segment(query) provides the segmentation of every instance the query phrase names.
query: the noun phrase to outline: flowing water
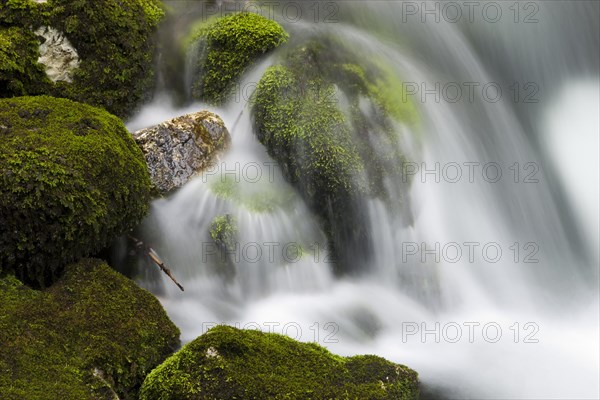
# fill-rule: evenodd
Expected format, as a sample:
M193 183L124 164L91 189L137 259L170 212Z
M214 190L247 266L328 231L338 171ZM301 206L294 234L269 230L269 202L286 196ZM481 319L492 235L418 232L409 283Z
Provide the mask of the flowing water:
M397 133L408 160L406 172L414 175L410 193L412 224L375 199L365 204L374 255L360 276L340 278L333 274L324 233L292 187L288 185L253 133L248 99L252 88L277 55L276 51L244 76L235 99L220 109L197 103L179 106L168 85L127 124L132 131L182 114L208 108L222 116L232 135L232 148L215 166L168 198L155 201L142 230L185 288L182 293L163 276L161 286L140 277L140 283L155 290L173 321L181 328L184 343L193 339L216 323L283 333L300 340L316 341L338 354L375 353L418 370L427 394L441 398L545 399L599 398L598 198L599 70L599 10L597 2L477 3L470 21L467 6L459 1L451 8L439 3L368 1L303 3L303 19L296 21L289 14L299 3L276 3L273 14L294 35L334 33L363 55L385 59L406 84L420 113L418 126L397 126ZM238 227L238 248L232 253L234 273L222 273L209 233L214 217L230 213ZM195 6L182 13L181 21L191 22L209 8ZM459 8L464 16L456 21Z

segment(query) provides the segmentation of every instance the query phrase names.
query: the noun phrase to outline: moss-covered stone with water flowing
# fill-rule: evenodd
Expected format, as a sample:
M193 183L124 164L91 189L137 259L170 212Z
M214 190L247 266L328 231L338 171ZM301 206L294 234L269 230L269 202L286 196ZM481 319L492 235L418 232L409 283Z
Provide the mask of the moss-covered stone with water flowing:
M131 115L140 102L149 97L154 81L154 56L155 46L154 33L164 13L160 0L50 0L44 3L37 3L32 0L12 0L0 2L0 25L21 29L20 39L11 34L11 43L7 44L7 33L0 30L0 87L1 97L40 94L49 94L103 107L116 115L123 117ZM52 83L39 73L40 66L37 62L39 54L31 37L32 31L42 26L49 26L63 33L76 49L81 61L74 73L72 82L60 81ZM23 43L22 47L15 48L15 43ZM18 52L19 58L14 57Z
M286 174L294 184L300 184L305 192L312 193L317 196L327 191L358 191L363 190L360 179L365 172L356 146L351 140L349 129L342 112L335 103L335 94L331 85L324 86L317 82L310 82L304 87L305 83L289 68L282 66L274 66L267 70L258 85L254 113L258 126L258 138L278 161L283 161Z
M227 326L217 326L185 346L148 375L140 391L140 400L229 399L395 399L411 400L419 397L417 373L402 365L395 364L377 356L358 356L345 358L333 354L315 343L301 343L279 334L269 334L251 330L241 330Z
M374 196L399 209L407 206L404 192L391 190L394 186L385 182L407 182L402 175L402 165L405 160L396 130L399 124L411 125L417 121L415 108L412 103L398 101L402 96L402 85L385 62L376 59L368 60L333 37L324 36L298 43L290 48L279 64L269 68L258 83L252 109L256 134L269 153L281 166L285 176L301 193L311 208L323 219L339 271L353 270L365 261L369 248L369 242L362 201L367 196Z
M192 94L195 98L217 104L224 102L233 89L233 85L250 66L262 55L285 42L289 36L278 23L256 14L250 13L240 13L206 21L195 27L189 40L192 44L188 51L196 52L198 64L194 66L192 89Z
M90 400L137 399L137 392L146 375L176 349L179 343L179 331L169 319L157 299L149 293L137 287L134 282L116 272L99 260L85 259L67 268L63 277L51 287L42 291L33 290L11 276L0 277L0 392L3 400L32 400L65 399Z
M100 109L68 100L41 96L0 99L0 225L2 232L0 236L0 272L14 272L20 279L42 286L49 284L60 275L63 266L80 258L100 251L116 237L136 225L148 210L150 182L143 155L120 120Z

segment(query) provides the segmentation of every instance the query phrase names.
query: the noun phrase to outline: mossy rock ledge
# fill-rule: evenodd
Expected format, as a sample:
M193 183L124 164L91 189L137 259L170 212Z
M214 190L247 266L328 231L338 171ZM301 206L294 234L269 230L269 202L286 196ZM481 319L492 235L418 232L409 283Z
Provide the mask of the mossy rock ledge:
M49 0L41 3L31 0L10 0L0 2L0 85L0 97L7 97L45 94L66 98L101 107L122 118L131 115L142 102L150 97L154 83L154 62L156 50L155 31L164 14L161 0Z
M147 212L150 198L150 180L142 153L121 121L103 110L68 100L40 96L0 99L0 273L8 271L17 275L23 281L39 286L49 285L60 276L64 266L83 257L95 254L111 243L115 238L137 225Z
M233 85L249 67L253 65L264 54L286 42L289 36L278 23L257 14L245 12L217 18L212 18L202 22L194 27L184 45L186 53L194 62L190 74L192 83L191 92L193 98L216 104L220 104L226 101L234 89Z
M140 391L140 400L244 399L412 399L417 399L419 394L417 373L407 367L390 362L380 357L370 355L347 357L336 356L315 343L301 343L282 335L250 330L241 330L227 326L217 326L185 346L149 374L146 378Z
M60 399L94 400L137 399L139 387L148 373L174 351L179 344L179 331L169 319L157 299L150 293L136 286L134 282L113 270L100 260L85 259L67 267L64 276L51 287L41 291L29 288L10 275L0 278L0 392L3 400L37 400Z

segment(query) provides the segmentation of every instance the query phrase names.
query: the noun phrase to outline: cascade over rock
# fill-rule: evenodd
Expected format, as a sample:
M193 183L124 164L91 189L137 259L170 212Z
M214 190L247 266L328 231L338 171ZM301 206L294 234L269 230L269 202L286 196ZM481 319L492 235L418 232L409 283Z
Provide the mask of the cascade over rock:
M366 59L336 36L321 36L318 41L312 37L289 48L279 64L268 68L258 83L252 103L252 113L256 136L270 154L281 166L285 177L302 195L309 206L322 221L336 262L335 267L338 273L357 273L368 269L373 251L369 236L365 203L370 198L378 198L404 215L406 225L412 220L407 192L411 182L403 174L402 165L406 158L396 132L396 126L412 126L417 118L413 105L409 101L397 105L393 96L402 93L402 85L398 78L389 72L386 62ZM402 183L392 188L388 181Z

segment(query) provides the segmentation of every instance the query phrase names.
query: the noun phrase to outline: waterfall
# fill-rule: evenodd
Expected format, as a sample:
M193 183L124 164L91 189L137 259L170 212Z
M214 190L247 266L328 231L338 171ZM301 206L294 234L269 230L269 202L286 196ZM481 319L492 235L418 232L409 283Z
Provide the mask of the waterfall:
M377 354L417 370L428 394L442 398L595 398L599 397L598 256L598 116L600 87L598 57L598 2L564 2L494 3L505 14L501 19L475 8L472 22L465 13L461 19L442 3L367 1L311 4L322 7L319 23L313 22L314 8L304 4L304 20L294 21L274 12L284 27L297 35L327 32L350 44L367 57L379 57L394 66L394 72L404 81L419 112L419 126L395 126L413 179L408 196L413 211L411 224L380 200L372 199L365 203L373 255L367 274L356 277L338 277L333 273L326 237L319 224L254 135L248 103L254 85L276 59L277 50L243 76L233 100L219 109L198 102L180 106L167 94L160 95L127 124L133 130L202 108L220 114L232 134L232 148L215 166L166 199L155 200L143 229L186 290L182 293L165 279L159 298L187 342L219 323L286 334L299 340L316 341L338 354ZM234 274L225 278L219 269L210 235L211 222L219 215L231 215L237 225L237 248L232 253ZM335 23L323 23L324 13L335 11ZM468 11L459 1L455 8Z

